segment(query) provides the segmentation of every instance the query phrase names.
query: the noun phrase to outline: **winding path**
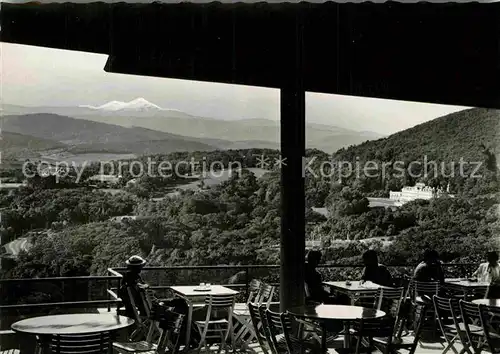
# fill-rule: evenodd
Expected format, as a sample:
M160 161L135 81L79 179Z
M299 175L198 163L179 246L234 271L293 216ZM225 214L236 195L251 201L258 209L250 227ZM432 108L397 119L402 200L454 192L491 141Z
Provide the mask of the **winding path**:
M6 254L13 256L17 256L21 251L27 251L29 247L28 239L26 238L19 238L4 245L6 252Z

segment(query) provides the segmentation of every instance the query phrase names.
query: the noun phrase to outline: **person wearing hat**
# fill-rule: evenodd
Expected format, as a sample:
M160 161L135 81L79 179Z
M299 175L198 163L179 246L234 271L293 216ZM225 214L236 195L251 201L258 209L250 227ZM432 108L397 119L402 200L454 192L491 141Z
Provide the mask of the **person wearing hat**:
M119 291L119 295L122 300L125 307L126 316L138 319L138 316L148 316L149 314L148 307L145 301L144 291L148 288L148 284L145 283L140 274L146 263L144 259L137 255L132 256L125 262L127 266L127 272L124 274L122 284Z

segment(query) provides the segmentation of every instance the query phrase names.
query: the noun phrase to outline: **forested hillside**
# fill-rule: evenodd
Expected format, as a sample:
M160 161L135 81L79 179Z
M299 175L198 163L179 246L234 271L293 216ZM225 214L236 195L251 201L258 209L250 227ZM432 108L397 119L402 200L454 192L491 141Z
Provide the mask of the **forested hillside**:
M383 139L340 150L333 157L319 150L307 150L310 171L306 171L306 198L307 238L324 240L325 261L331 263L358 264L363 250L374 248L380 252L382 261L387 264L416 263L424 247L435 247L447 262L479 262L487 250L499 248L498 236L500 229L498 191L498 169L496 159L498 111L475 109L449 115ZM97 190L91 193L86 179L99 171L97 165L88 167L79 184L70 183L59 185L30 181L28 188L1 195L0 206L9 212L2 218L3 234L10 239L24 235L31 228L45 228L48 232L31 237L32 246L29 252L21 253L17 266L2 276L20 277L86 274L102 274L108 267L121 265L130 254L141 254L153 265L278 264L280 225L280 172L274 167L260 179L246 170L215 186L192 191L183 191L174 196L154 199L155 193L165 193L183 181L177 176L153 178L147 177L136 178L132 187L126 183L133 179L133 173L125 173L117 188L122 192L114 195ZM349 175L339 179L335 172L316 176L312 173L335 161L375 161L388 163L387 172L400 160L409 163L423 155L441 161L473 161L480 165L478 179L466 174L426 176L408 171L399 176L393 173L373 177L362 175ZM254 149L144 156L141 161L188 161L192 158L208 163L219 161L227 168L236 161L244 168L258 167L259 156L278 157L279 151ZM396 208L371 207L367 197L388 197L388 192L420 181L432 187L450 188L450 194L429 200L417 200ZM310 208L327 206L328 218L321 217ZM111 218L118 215L134 215L137 219L119 222ZM200 164L194 172L202 170Z
M366 142L358 145L340 149L334 155L334 162L358 162L362 167L370 160L382 170L382 164L386 163L385 176L380 176L377 182L375 177L370 182L369 190L385 190L389 187L399 187L400 183L393 176L398 176L398 169L405 167L405 172L399 180L408 185L412 185L417 179L433 183L432 179L436 174L440 182L448 176L455 174L450 180L453 193L461 188L462 181L473 173L477 162L483 163L477 173L487 170L494 171L497 167L495 152L500 145L500 132L498 128L500 120L500 111L491 109L474 108L455 113L424 123L382 139ZM460 172L460 161L463 161L463 176L458 176Z

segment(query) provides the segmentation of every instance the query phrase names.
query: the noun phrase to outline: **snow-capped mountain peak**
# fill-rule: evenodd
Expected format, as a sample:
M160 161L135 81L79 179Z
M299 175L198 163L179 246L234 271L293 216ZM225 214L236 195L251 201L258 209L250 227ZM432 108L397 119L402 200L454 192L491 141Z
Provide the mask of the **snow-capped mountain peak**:
M124 110L135 111L159 111L164 109L159 106L152 103L143 98L137 98L129 102L115 101L111 101L100 106L80 105L81 108L86 108L103 111L120 111Z

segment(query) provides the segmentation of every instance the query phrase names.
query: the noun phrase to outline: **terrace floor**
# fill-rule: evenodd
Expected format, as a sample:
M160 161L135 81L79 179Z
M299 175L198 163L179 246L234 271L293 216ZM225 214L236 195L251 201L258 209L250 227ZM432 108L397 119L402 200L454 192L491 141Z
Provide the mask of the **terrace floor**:
M420 344L416 351L416 354L436 354L441 353L444 348L444 346L438 343L423 343L425 344ZM239 351L237 352L244 353L242 352L260 354L265 352L256 344L251 344L250 350L246 351ZM20 352L16 350L10 350L4 351L0 350L0 354L19 354ZM213 346L208 353L215 353L220 351L217 346ZM458 353L462 349L460 345L456 346ZM219 353L231 353L230 349L229 351L222 351ZM194 350L188 353L195 353L198 351ZM334 351L330 349L329 353L334 353ZM202 350L201 353L207 353ZM372 352L376 354L381 352Z
M416 350L415 354L440 354L444 349L446 345L439 343L420 343ZM254 353L256 354L265 353L259 346L259 345L255 343L250 345L250 350L244 351L237 351L240 353ZM218 346L213 346L208 353L215 353L219 350ZM455 347L459 353L463 348L458 343ZM221 353L232 353L229 349L228 351L221 351ZM328 353L335 353L334 349L330 349ZM341 347L342 338L339 341L339 347ZM379 351L374 351L373 354L382 353ZM194 350L188 353L195 353L198 351ZM207 353L206 351L202 350L201 353ZM450 350L449 353L453 353L453 350Z
M439 354L443 351L446 346L444 340L441 342L427 342L421 341L418 346L416 350L415 354ZM258 343L254 342L249 345L249 350L237 350L238 353L263 354L265 353L260 347ZM203 349L200 353L232 353L232 350L224 351L225 350L219 351L219 346L215 345L210 348L208 352ZM338 347L342 348L343 338L341 335L335 342L338 343ZM456 344L455 347L457 349L457 353L462 350L462 346L460 344ZM103 313L107 312L107 308L100 308L98 311ZM197 353L197 350L191 350L187 353ZM335 350L329 350L329 353L335 353ZM379 351L374 351L373 354L382 353ZM449 353L453 353L453 350L450 350ZM1 351L0 349L0 354L5 354ZM410 338L412 336L407 336Z

